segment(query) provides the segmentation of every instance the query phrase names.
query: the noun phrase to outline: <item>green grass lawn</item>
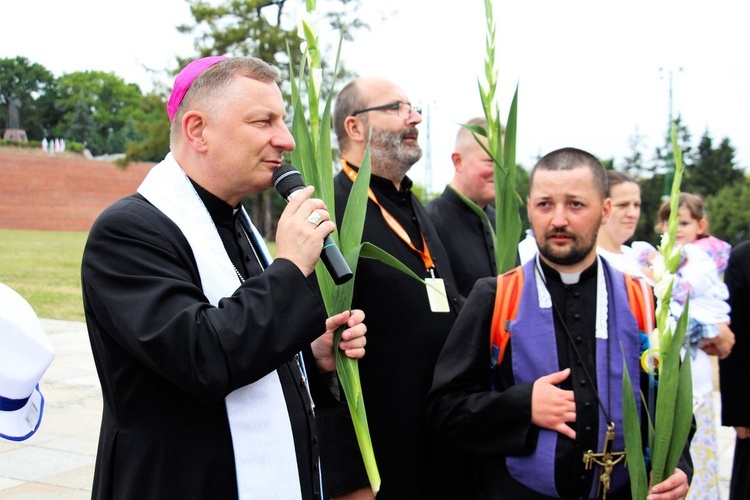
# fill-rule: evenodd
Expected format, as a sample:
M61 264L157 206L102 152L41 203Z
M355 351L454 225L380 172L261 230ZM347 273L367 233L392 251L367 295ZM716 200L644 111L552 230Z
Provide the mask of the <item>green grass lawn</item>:
M14 289L29 302L39 317L75 321L84 321L81 289L80 268L83 249L88 233L78 232L33 231L0 229L0 282ZM272 243L268 245L272 254L276 251Z
M77 321L84 321L81 290L80 271L81 258L87 234L82 232L31 231L0 229L0 281L15 290L30 303L39 317Z

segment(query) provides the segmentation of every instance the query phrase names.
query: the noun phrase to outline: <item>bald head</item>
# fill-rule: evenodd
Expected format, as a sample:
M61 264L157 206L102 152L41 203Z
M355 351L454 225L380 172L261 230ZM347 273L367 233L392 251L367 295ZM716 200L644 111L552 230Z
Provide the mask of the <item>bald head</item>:
M394 102L400 98L391 97L396 95L405 96L404 92L394 83L386 79L375 77L359 77L348 83L339 93L335 101L334 114L334 128L337 138L340 151L344 154L349 150L351 141L350 134L347 129L347 118L352 116L356 111L383 104ZM369 123L368 113L361 113L357 115L365 124Z

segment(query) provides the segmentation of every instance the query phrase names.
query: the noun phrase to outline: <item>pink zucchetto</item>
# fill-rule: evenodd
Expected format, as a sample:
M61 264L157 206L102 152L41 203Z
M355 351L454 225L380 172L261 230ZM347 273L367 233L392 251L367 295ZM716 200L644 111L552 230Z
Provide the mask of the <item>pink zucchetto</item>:
M167 110L170 122L172 122L179 106L188 90L196 78L207 69L217 63L227 58L227 56L210 56L194 60L184 67L176 76L172 92L167 104Z

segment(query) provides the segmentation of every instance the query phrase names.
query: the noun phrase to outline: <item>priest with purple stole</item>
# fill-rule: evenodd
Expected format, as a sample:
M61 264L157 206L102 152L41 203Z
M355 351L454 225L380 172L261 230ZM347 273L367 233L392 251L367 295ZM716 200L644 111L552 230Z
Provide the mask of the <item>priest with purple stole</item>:
M492 324L498 278L480 278L461 310L438 360L428 402L428 419L434 428L478 457L481 498L547 499L552 498L630 498L629 476L625 464L622 400L623 359L630 374L640 373L639 327L628 299L625 276L596 255L597 228L606 223L611 210L604 167L593 155L579 149L564 148L545 155L531 171L527 209L539 252L520 269L517 315L503 326L510 335L501 357L491 358ZM650 486L649 500L685 498L692 470L687 446L675 472L662 483ZM638 377L634 377L634 397L640 390Z

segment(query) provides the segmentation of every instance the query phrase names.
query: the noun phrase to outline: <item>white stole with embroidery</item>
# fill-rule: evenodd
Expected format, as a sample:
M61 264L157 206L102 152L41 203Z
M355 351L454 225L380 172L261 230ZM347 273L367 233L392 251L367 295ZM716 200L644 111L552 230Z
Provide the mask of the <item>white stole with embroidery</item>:
M273 371L257 381L234 391L225 398L234 451L239 497L243 499L289 499L301 497L300 483L291 424L278 373ZM169 153L162 162L152 168L138 189L139 193L174 222L180 229L189 243L197 263L204 293L212 305L217 306L221 298L231 296L238 287L238 277L208 211L185 173ZM271 261L267 248L243 208L242 216L250 227L267 261Z

